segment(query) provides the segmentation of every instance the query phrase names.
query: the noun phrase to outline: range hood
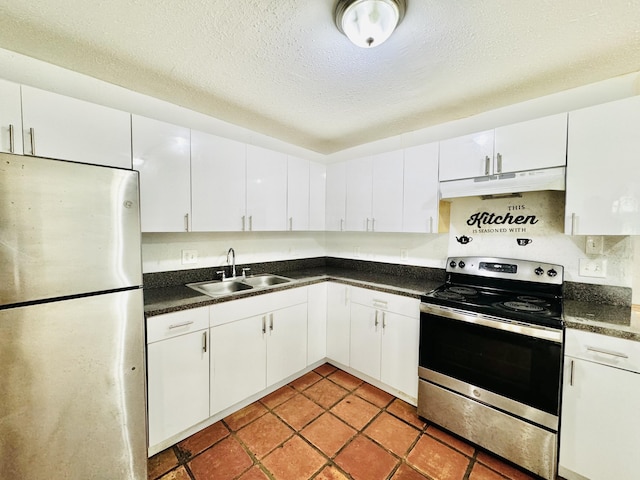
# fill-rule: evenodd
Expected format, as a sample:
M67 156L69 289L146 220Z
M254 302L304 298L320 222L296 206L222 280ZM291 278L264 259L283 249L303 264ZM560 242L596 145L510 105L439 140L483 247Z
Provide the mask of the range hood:
M440 193L442 199L450 199L459 197L493 195L504 195L531 191L554 190L565 191L565 166L544 169L516 172L440 182Z

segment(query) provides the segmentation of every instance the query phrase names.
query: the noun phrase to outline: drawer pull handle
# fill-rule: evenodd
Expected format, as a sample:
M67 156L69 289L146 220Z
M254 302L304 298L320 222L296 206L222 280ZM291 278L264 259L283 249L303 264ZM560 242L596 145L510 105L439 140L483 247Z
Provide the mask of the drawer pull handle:
M190 325L194 323L194 321L188 321L180 323L169 325L168 329L173 329L182 327Z
M378 310L375 311L375 316L374 325L376 329L377 332L378 323L379 325L378 316Z
M203 333L203 348L202 348L204 353L208 352L207 351L207 333L205 330Z
M9 127L9 149L10 153L15 153L14 150L15 150L14 145L14 128L13 124L10 124Z
M262 333L265 334L266 334L266 316L263 316L262 319Z
M591 352L603 354L612 356L620 358L627 359L629 358L628 355L621 353L596 348L588 346L587 345L587 350Z
M571 360L570 365L570 371L569 382L570 386L573 386L574 382L574 360Z

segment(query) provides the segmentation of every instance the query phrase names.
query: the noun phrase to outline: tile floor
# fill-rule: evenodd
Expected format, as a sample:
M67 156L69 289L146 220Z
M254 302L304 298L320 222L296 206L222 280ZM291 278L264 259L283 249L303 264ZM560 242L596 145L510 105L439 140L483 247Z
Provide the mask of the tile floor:
M265 397L149 459L149 480L349 480L526 480L534 477L419 419L414 407L326 363Z

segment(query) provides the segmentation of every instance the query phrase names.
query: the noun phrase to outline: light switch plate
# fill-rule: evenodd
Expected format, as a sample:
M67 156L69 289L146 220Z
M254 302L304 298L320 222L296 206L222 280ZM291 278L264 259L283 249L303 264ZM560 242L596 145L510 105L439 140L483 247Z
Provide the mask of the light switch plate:
M583 258L579 260L579 275L586 277L593 277L602 278L606 277L606 259L591 259Z
M182 264L196 264L198 260L198 251L196 250L182 250Z

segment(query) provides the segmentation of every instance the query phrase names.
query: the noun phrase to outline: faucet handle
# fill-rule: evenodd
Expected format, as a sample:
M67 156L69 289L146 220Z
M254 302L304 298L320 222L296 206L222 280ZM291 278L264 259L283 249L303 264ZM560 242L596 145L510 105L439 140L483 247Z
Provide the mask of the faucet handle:
M251 268L242 268L242 277L245 278L246 278L246 272L251 270Z
M221 274L222 276L222 280L225 280L226 279L226 275L224 270L220 270L222 271L216 271L216 274Z

